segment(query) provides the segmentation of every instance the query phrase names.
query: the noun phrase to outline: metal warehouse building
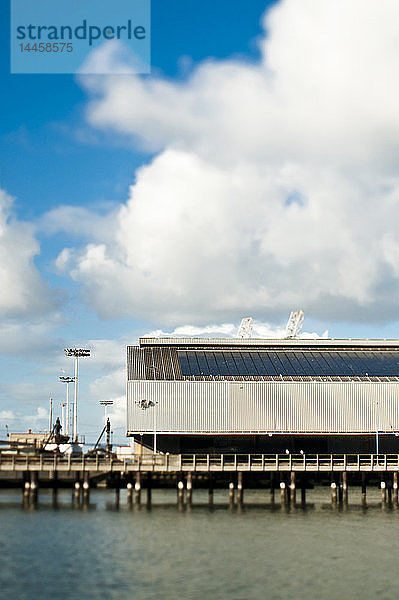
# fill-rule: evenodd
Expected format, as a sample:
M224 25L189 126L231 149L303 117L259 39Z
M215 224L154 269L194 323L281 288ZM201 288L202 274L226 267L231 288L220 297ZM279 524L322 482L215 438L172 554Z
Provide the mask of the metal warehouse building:
M143 445L164 452L301 452L399 452L399 340L254 339L141 338L138 346L127 346L127 434Z

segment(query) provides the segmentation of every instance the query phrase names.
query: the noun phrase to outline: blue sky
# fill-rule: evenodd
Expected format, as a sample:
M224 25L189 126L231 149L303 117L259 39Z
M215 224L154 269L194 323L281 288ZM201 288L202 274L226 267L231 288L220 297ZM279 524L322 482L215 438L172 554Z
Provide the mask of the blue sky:
M8 429L44 428L50 395L58 406L66 390L57 382L61 369L72 371L62 349L76 344L91 347L93 355L81 368L81 431L93 439L101 426L100 399L115 399L115 437L123 440L124 346L150 331L203 331L206 326L233 334L242 316L255 316L258 335L280 333L291 309L305 309L305 331L337 337L399 337L397 310L399 242L397 234L398 177L395 160L398 153L396 68L399 53L393 25L399 11L392 1L383 15L374 13L373 4L305 0L298 9L298 2L152 0L152 72L150 76L11 75L9 64L9 2L1 2L0 182L2 213L0 248L4 302L0 305L0 439ZM108 57L118 65L119 56Z

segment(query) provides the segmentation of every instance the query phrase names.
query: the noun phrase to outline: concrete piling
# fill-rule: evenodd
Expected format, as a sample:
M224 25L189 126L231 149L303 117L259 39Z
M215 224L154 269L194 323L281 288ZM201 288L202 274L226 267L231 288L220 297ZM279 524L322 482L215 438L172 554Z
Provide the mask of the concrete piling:
M58 475L56 471L53 471L52 476L51 478L53 482L52 493L52 503L55 508L57 506L58 498Z
M38 487L36 482L34 480L30 485L30 503L34 505L37 504L38 494Z
M387 500L386 487L386 482L383 480L382 479L380 484L381 492L381 501L383 505L385 505Z
M136 505L140 505L141 497L141 474L142 473L138 472L136 474L134 490L135 490L135 503Z
M335 481L332 481L331 484L331 500L333 505L336 505L338 497L337 496L337 485Z
M287 501L286 485L284 481L282 481L281 483L280 481L280 486L281 504L284 505L285 505Z
M290 483L289 487L290 495L290 501L291 505L295 506L296 502L296 479L295 472L291 472L290 477Z
M127 503L129 507L131 507L133 502L133 484L130 482L128 482L126 487L127 493Z
M364 472L362 473L361 484L361 500L363 505L367 504L366 503L367 485L367 480L366 473Z
M235 487L233 482L230 482L229 485L229 502L230 506L233 506L235 501Z
M274 474L275 473L271 472L270 477L270 503L273 504L274 504L275 498L275 479Z
M244 493L243 484L243 473L242 471L238 471L237 480L237 502L239 506L242 506L243 502Z
M342 480L342 476L341 476L339 481L338 490L338 500L340 504L342 504L343 498L343 489Z
M147 475L147 507L149 507L151 506L152 498L152 475L153 474L149 473Z
M304 474L302 474L301 479L301 505L304 506L306 505L306 479Z
M30 503L35 505L37 503L38 497L38 487L37 474L33 471L31 471L30 476L30 492L29 499Z
M76 481L75 482L73 492L73 502L75 506L79 505L80 503L80 497L81 489L81 485L79 480L78 480Z
M179 480L177 486L177 499L179 507L183 506L184 502L184 482L181 480Z
M29 504L30 487L30 483L27 481L25 481L23 488L22 495L23 493L23 502L24 506L28 506Z
M342 500L344 504L347 504L348 502L348 486L347 473L345 470L342 474Z
M187 505L191 505L192 503L192 473L190 472L187 473L186 484L186 497Z
M214 482L213 477L210 473L209 477L209 481L208 498L209 505L211 506L213 505L214 495Z
M115 494L115 508L118 509L120 508L120 499L121 479L121 473L123 476L123 473L118 472L114 474Z
M84 475L84 479L82 488L83 494L83 503L86 505L90 504L89 503L90 488L89 477L89 473L85 471Z
M396 470L393 474L393 502L396 506L398 503L398 473Z

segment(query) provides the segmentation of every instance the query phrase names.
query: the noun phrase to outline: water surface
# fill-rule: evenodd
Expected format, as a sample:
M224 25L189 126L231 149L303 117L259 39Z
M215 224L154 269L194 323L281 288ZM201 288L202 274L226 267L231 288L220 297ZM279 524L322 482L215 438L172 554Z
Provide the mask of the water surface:
M359 490L351 492L348 509L331 508L328 488L317 488L309 492L307 508L281 509L277 493L274 509L269 503L267 492L247 491L243 510L228 510L227 491L215 490L213 509L208 508L206 490L194 491L192 510L178 511L173 490L153 491L153 507L128 510L125 494L121 493L119 511L115 505L115 494L111 490L93 491L89 509L72 509L70 490L60 491L58 508L52 507L50 491L40 490L38 508L22 509L20 492L0 491L0 598L22 600L72 599L165 600L186 599L190 600L305 599L392 599L399 595L399 510L382 507L377 489L368 492L368 508L361 507Z

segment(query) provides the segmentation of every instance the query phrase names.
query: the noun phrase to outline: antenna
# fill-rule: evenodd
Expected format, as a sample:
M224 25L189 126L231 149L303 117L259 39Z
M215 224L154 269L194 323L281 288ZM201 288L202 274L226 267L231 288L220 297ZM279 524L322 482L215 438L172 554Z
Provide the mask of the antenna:
M298 337L301 331L304 318L304 312L301 310L291 311L291 313L287 323L286 328L285 338L293 338Z
M251 338L253 326L253 318L251 317L247 317L242 319L238 330L237 337L240 338Z

